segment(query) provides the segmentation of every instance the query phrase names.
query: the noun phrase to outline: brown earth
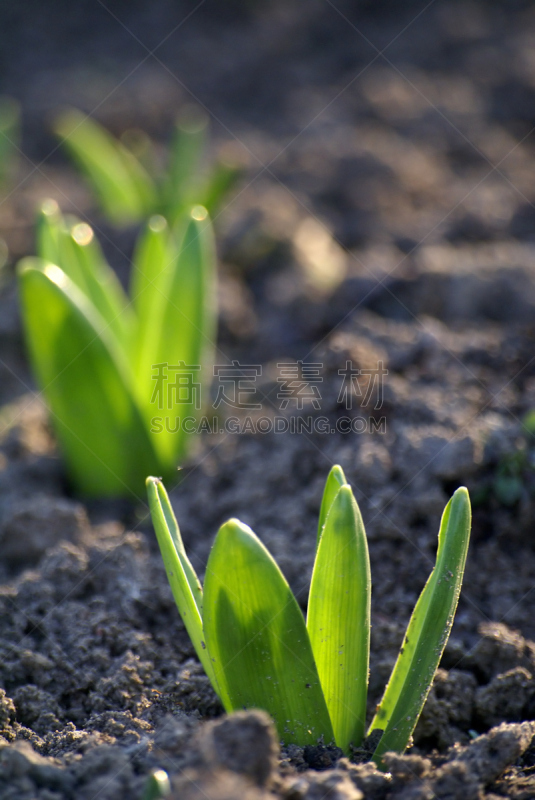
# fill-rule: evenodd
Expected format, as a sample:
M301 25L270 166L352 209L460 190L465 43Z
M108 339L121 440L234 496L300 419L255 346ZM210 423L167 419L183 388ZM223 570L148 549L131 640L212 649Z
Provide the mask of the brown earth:
M443 2L422 3L320 2L202 4L85 2L72 6L57 3L0 4L0 88L23 102L24 124L21 164L0 206L0 234L11 250L0 293L0 545L0 798L51 800L141 797L148 772L158 766L171 774L174 796L182 798L452 798L535 798L535 677L534 554L535 443L521 421L535 405L535 244L533 128L535 14L529 3ZM177 108L193 98L214 114L214 150L231 148L247 164L243 182L218 219L221 261L219 361L262 365L258 387L263 416L281 415L277 363L297 359L321 364L320 407L303 409L335 430L342 417L385 419L385 432L204 435L171 494L190 557L201 576L218 525L232 515L251 525L274 555L305 609L323 481L331 464L341 463L360 503L369 539L373 585L373 622L369 713L381 695L410 613L433 562L440 514L451 492L462 483L470 489L474 510L473 536L456 623L408 755L391 757L387 777L368 764L348 761L333 747L279 749L267 719L251 711L225 718L177 616L141 496L129 502L86 501L72 495L41 401L35 396L24 353L12 266L19 256L32 252L32 219L37 201L48 196L92 222L119 274L126 275L135 231L113 231L99 216L85 187L56 148L47 128L50 115L66 102L82 107L118 133L137 125L165 143ZM384 396L357 397L349 411L339 394L346 361L364 370L385 366ZM152 57L153 49L191 12Z

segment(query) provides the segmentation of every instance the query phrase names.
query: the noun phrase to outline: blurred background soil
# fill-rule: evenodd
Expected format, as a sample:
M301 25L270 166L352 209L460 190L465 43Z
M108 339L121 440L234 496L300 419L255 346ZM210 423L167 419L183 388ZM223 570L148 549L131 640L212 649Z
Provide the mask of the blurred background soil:
M0 275L0 796L43 799L140 797L147 772L157 765L174 774L183 797L535 797L535 443L523 420L535 408L535 10L530 2L0 2L0 91L22 102L23 133L17 174L0 199L0 237L8 244L8 259ZM238 751L252 784L235 788L231 760L217 762L212 727L191 745L192 732L222 712L175 612L142 497L125 502L86 501L71 494L45 410L27 368L12 268L19 257L33 253L33 221L37 204L47 197L93 224L111 262L126 281L136 229L114 230L101 218L90 194L50 133L50 120L64 105L75 105L119 135L130 129L144 129L157 143L162 160L175 117L184 104L200 104L212 118L212 152L241 162L244 176L215 219L221 268L218 362L262 365L258 387L265 413L278 413L277 363L297 359L322 363L321 409L306 409L332 424L349 413L340 400L340 368L388 368L381 409L356 397L350 416L385 418L385 430L358 434L227 434L202 437L176 486L169 487L188 551L201 576L217 527L230 515L250 524L275 556L305 609L322 487L331 464L340 462L359 499L370 542L374 594L370 712L378 702L411 611L433 563L440 515L449 495L459 485L468 485L474 506L474 530L457 621L415 737L416 754L392 763L390 783L348 765L321 780L307 768L332 766L337 755L286 751L280 768L270 762L263 725L241 719L231 737L259 724L258 743ZM476 751L488 747L494 767L475 769ZM262 778L248 765L251 753L268 760ZM211 789L214 765L224 771Z

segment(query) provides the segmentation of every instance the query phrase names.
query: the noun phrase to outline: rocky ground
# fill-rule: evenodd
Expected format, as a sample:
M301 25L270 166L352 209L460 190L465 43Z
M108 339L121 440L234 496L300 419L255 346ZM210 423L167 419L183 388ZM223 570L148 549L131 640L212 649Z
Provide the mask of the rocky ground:
M47 800L141 798L148 771L160 766L171 774L174 796L182 798L285 798L291 800L382 798L531 798L535 796L535 555L532 538L535 509L535 444L525 419L535 406L535 244L533 128L535 14L529 3L385 2L229 3L224 12L213 3L82 3L73 7L58 3L0 6L0 86L23 103L22 162L0 206L0 235L10 248L0 291L0 597L0 797ZM357 421L358 433L232 433L202 437L171 493L188 552L201 576L218 525L232 515L251 525L274 555L305 609L322 486L331 464L341 463L360 503L369 539L373 587L370 714L384 687L413 606L433 564L440 514L451 492L462 483L470 489L474 514L471 548L456 623L408 755L390 757L387 776L326 746L280 749L268 720L253 711L226 718L196 659L171 598L143 499L87 502L72 492L24 355L13 270L17 257L32 252L32 220L37 200L49 196L91 221L121 275L127 271L134 231L113 231L98 214L89 193L55 146L47 127L50 117L64 102L78 105L118 132L140 125L163 144L178 106L194 98L213 114L214 150L230 151L244 163L244 179L217 219L221 260L219 361L262 365L257 387L263 416L295 416L296 409L280 410L279 363L295 359L322 364L318 409L310 403L302 411L336 430L344 416ZM351 409L341 393L345 362L365 370L386 369L381 390L354 397Z

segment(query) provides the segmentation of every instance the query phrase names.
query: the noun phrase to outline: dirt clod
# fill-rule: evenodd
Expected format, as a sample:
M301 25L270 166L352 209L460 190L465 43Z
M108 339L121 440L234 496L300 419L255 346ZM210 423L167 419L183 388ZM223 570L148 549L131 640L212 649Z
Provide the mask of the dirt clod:
M364 795L344 772L334 770L321 774L307 771L294 780L289 780L283 791L283 797L287 800L364 800Z
M147 773L165 768L179 800L349 797L373 800L533 799L534 752L526 746L535 712L535 618L530 602L535 584L535 440L523 424L535 407L535 153L534 10L529 0L360 1L230 0L226 3L158 0L115 3L112 15L101 2L0 3L0 84L21 103L23 139L19 173L0 192L0 799L18 800L141 800ZM209 156L237 151L244 168L243 181L215 215L220 285L219 331L214 350L218 364L256 365L259 413L294 422L302 416L312 427L299 433L201 434L177 481L167 483L189 556L202 581L216 529L231 515L244 519L269 548L306 611L322 488L330 465L341 464L359 502L369 543L373 591L368 722L385 688L409 618L434 562L441 512L455 488L466 484L473 502L473 534L453 632L407 755L391 757L391 773L380 773L369 760L374 743L353 742L352 764L326 745L279 747L267 723L250 711L227 717L197 658L174 604L144 502L76 499L26 355L14 268L17 258L33 254L35 210L51 194L65 211L90 222L124 285L129 281L136 225L120 231L106 223L84 181L51 137L49 123L66 103L93 115L118 136L142 128L154 141L154 161L164 164L177 113L196 96L213 118ZM313 404L297 394L283 410L280 364L320 364ZM243 425L251 409L218 407L218 424L235 413ZM201 397L209 408L224 383L214 381L212 396ZM373 380L380 363L386 372L381 387Z
M46 551L61 541L70 541L76 543L88 529L89 525L86 512L81 504L63 499L50 497L46 495L39 495L17 501L5 515L0 528L0 545L5 562L13 566L34 565Z
M203 728L199 737L199 752L206 764L227 769L249 778L256 786L263 787L269 785L276 768L279 752L279 747L276 733L273 723L266 713L259 711L238 712L217 722L210 723Z
M483 784L488 785L494 780L510 765L514 764L523 754L529 746L535 733L535 722L524 722L517 724L511 724L503 723L486 734L479 737L474 741L451 758L450 763L457 762L466 765L471 773L476 776Z
M169 800L207 800L237 800L270 800L272 795L253 785L246 779L236 773L225 770L209 770L201 771L190 768L172 780L172 792Z
M479 631L481 635L475 646L467 658L467 664L477 671L487 679L515 668L517 666L522 666L528 670L535 671L535 643L525 640L519 632L512 630L506 625L502 623L485 623L480 624Z
M517 722L524 719L524 710L532 700L535 694L535 686L532 674L522 666L496 676L492 680L488 685L478 689L476 695L476 711L485 727L492 727L503 722Z
M373 762L369 762L361 764L353 764L346 758L339 760L338 769L343 770L347 770L351 779L358 789L363 793L365 797L371 796L376 800L384 800L391 789L392 785L392 776L379 770Z
M43 757L36 753L29 742L17 741L10 747L0 748L0 781L7 785L28 785L28 781L35 787L42 787L67 793L73 785L72 776L65 769L60 767L53 759Z
M474 772L468 764L457 761L454 761L439 768L431 784L432 791L439 800L457 800L461 798L465 800L480 800L482 793L481 783L478 775Z
M323 745L309 745L304 748L303 753L304 758L309 767L318 770L323 770L332 768L343 755L343 751L339 748L331 746L327 747Z

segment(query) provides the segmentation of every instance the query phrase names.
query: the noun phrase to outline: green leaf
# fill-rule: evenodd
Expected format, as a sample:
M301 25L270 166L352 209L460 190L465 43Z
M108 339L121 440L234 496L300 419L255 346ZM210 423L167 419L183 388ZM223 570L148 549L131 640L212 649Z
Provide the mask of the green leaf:
M470 533L471 516L469 495L465 487L458 488L444 510L439 533L436 564L420 596L412 614L399 655L383 697L368 732L379 729L384 731L373 758L380 767L383 754L388 751L403 752L407 746L426 699L451 629L462 584Z
M201 177L201 159L207 143L208 117L201 109L194 107L186 111L177 122L170 152L170 160L167 180L164 186L164 213L173 225L185 209L200 201Z
M36 235L37 255L44 261L61 266L59 263L60 257L60 237L64 222L58 204L55 200L48 198L42 203L37 216L36 223Z
M361 515L349 485L342 485L330 507L317 552L312 578L308 608L307 627L320 679L333 727L336 744L348 753L350 744L359 746L364 736L369 663L371 578L367 542ZM341 468L332 468L329 478L334 475L338 480Z
M215 260L212 228L205 210L195 206L188 221L181 243L170 246L168 263L161 270L155 265L157 285L140 318L140 326L148 331L149 338L141 345L137 370L137 380L145 389L144 405L149 418L161 413L170 417L175 428L175 418L200 418L203 386L208 383L213 362L215 330ZM163 432L157 436L161 457L171 463L184 456L188 436L181 427L176 433ZM157 364L167 371L167 391L160 403L155 400L155 376ZM191 375L189 388L178 390L173 388L176 381Z
M215 260L215 248L213 230L206 211L202 206L195 206L192 210L178 256L176 267L171 273L164 319L162 324L160 346L162 354L173 352L175 357L188 363L204 363L205 371L209 371L214 347L216 303L215 290L216 281ZM175 337L175 346L170 346L167 340L171 335Z
M338 493L340 488L347 483L342 468L338 465L334 465L329 472L325 486L320 510L317 537L317 542L316 547L318 547L327 515L335 498Z
M302 613L282 573L267 550L250 529L237 520L231 520L220 528L208 561L204 589L204 630L222 701L227 711L251 707L262 707L274 717L280 737L286 742L302 745L315 743L322 734L327 744L333 739L332 727L322 691Z
M135 324L135 320L130 302L124 291L116 274L106 261L91 227L86 223L75 221L63 235L63 244L65 251L60 267L68 263L77 263L85 285L80 287L107 323L119 342L128 352L133 344L132 340Z
M229 194L241 176L243 171L240 167L233 165L219 162L215 164L207 180L201 196L202 205L206 207L213 219L217 213L219 217L220 207L224 198Z
M178 610L198 656L217 693L218 691L213 669L204 640L202 618L203 594L201 586L194 569L186 555L179 528L163 484L158 478L148 477L146 481L151 515L167 575Z
M130 282L130 295L139 318L144 324L144 331L142 339L150 332L151 315L153 311L155 300L164 303L166 299L164 292L167 288L166 279L169 274L170 259L174 258L170 250L170 232L167 222L162 215L152 215L137 241L132 261L132 270Z
M134 349L134 368L137 380L144 390L144 402L148 404L153 391L151 384L153 364L158 364L160 340L160 327L165 308L172 269L176 268L177 260L176 244L169 230L166 220L159 214L150 218L146 227L142 232L136 244L132 262L130 293L138 318L136 341Z
M109 331L107 324L79 289L59 267L33 259L24 259L18 267L25 332L34 372L52 413L52 419L74 481L81 492L90 495L137 495L142 491L147 468L159 473L161 465L154 451L131 388L132 378L124 354Z
M54 131L93 186L103 210L114 224L125 224L137 221L149 213L155 204L155 188L151 179L134 155L94 120L77 110L71 109L56 117Z
M119 343L127 351L131 348L135 320L129 301L115 273L107 263L92 229L89 225L73 217L68 222L63 218L55 201L47 200L42 204L37 222L37 248L39 257L60 267L93 304L106 322Z

